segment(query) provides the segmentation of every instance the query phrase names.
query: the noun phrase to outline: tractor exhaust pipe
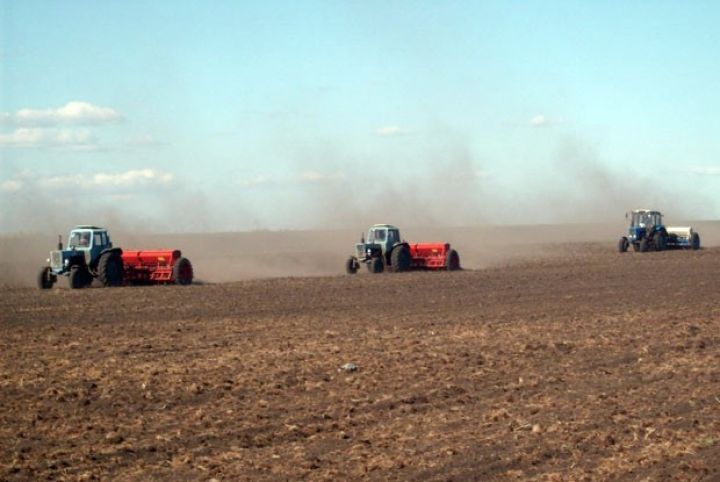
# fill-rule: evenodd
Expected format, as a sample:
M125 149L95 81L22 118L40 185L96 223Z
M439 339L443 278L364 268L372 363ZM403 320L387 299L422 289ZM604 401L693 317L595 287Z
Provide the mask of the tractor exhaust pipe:
M58 235L58 250L62 251L63 250L62 235Z

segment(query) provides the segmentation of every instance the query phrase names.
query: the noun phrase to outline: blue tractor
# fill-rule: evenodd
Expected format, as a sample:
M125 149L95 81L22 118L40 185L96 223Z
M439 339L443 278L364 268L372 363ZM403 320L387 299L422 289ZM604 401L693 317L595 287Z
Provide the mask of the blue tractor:
M361 263L365 263L370 273L382 273L386 267L392 267L394 271L405 271L410 269L412 261L409 244L401 240L399 229L394 226L386 224L379 224L371 227L368 231L367 241L363 235L360 243L356 244L356 254L350 257L346 263L346 273L351 274L356 273Z
M663 215L658 211L641 209L633 211L625 216L631 220L627 235L621 237L618 243L618 250L625 253L631 245L635 251L646 252L651 250L660 251L668 249L682 248L696 250L700 248L700 238L698 233L694 231L692 227L666 227L663 223Z
M94 279L98 279L104 286L119 286L123 284L123 270L122 249L113 247L108 231L104 228L95 226L81 225L71 230L68 240L67 249L63 249L62 238L59 236L58 249L50 252L50 257L47 261L48 265L41 268L38 277L38 286L42 289L50 289L60 276L67 276L70 288L75 289L86 287L90 285Z

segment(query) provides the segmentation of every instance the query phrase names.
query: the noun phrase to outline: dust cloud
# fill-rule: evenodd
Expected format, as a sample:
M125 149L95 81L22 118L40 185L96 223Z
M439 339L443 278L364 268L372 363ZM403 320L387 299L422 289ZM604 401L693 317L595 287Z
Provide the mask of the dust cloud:
M571 139L563 142L547 172L507 185L461 144L450 150L444 160L426 159L415 169L386 168L370 162L365 169L322 163L326 171L345 174L271 193L282 196L281 208L267 199L265 211L250 208L249 194L237 189L223 195L181 184L157 193L127 193L136 197L131 204L121 195L101 203L95 193L65 192L50 194L38 188L0 194L3 205L0 223L7 234L0 235L0 284L34 285L36 274L57 242L57 233L66 236L69 228L78 224L96 224L110 228L115 245L130 249L178 248L193 262L197 279L210 283L261 277L329 275L342 273L344 260L368 225L387 222L400 226L407 241L450 241L459 251L465 268L481 268L521 257L544 255L559 251L548 245L572 242L613 242L625 229L624 213L632 208L651 207L665 211L667 224L687 224L698 206L707 201L674 188L670 183L658 183L629 168L619 173L607 168L597 154L583 143ZM697 224L705 246L713 245L720 232L714 223ZM273 209L281 209L292 223L289 231L271 225Z

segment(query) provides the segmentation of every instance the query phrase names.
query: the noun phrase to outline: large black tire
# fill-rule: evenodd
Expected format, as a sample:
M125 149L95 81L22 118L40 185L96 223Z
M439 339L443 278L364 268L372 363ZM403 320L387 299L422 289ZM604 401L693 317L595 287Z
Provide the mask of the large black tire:
M691 237L691 248L692 250L696 250L700 249L700 237L698 233L694 232Z
M188 285L192 283L193 278L194 274L191 262L186 258L182 257L177 259L173 266L173 279L176 284L184 285Z
M121 286L123 283L123 266L122 257L116 252L109 252L102 254L98 262L98 278L104 287L112 287Z
M642 252L646 252L649 250L649 246L648 239L646 238L644 238L640 241L639 246L639 251Z
M73 266L70 270L68 278L68 284L71 289L80 289L85 287L88 285L88 281L87 281L90 276L86 268L79 266Z
M618 252L623 253L627 252L629 245L627 238L623 237L619 239L618 246Z
M378 274L383 272L384 268L384 264L383 260L381 256L371 259L367 266L369 271L374 274Z
M662 251L666 249L667 247L667 238L665 234L661 232L658 232L654 237L654 247L656 251Z
M358 267L358 263L356 259L357 258L350 256L352 257L349 257L345 264L346 273L352 275L357 273Z
M51 274L51 270L49 266L41 267L40 273L39 271L37 281L39 289L50 289L54 285L55 279Z
M395 247L391 253L390 259L392 268L395 272L402 272L410 270L412 261L410 251L407 245L403 244Z
M459 255L456 250L450 249L446 255L445 266L448 271L455 271L461 269L460 263L460 259Z

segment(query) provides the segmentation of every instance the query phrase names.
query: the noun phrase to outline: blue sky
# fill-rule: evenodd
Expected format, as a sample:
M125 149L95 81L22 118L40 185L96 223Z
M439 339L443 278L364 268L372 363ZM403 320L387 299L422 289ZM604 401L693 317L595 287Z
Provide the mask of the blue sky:
M485 2L315 1L293 2L113 2L0 0L0 232L65 229L65 224L92 222L177 231L355 227L370 222L437 224L525 223L621 219L625 210L649 205L684 218L719 218L720 210L715 194L720 178L718 127L720 67L714 47L720 43L716 22L720 8L716 2Z

